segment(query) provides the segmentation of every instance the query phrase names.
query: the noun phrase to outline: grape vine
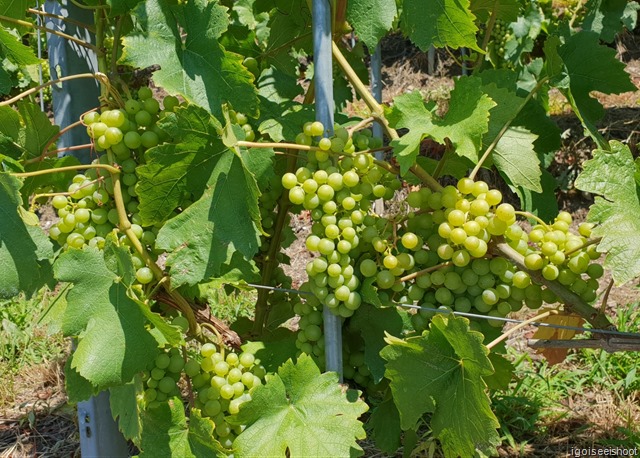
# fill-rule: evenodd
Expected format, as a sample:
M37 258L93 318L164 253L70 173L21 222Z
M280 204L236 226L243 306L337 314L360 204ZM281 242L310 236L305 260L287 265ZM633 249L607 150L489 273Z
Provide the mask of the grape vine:
M82 79L98 81L102 93L94 108L63 128L53 125L31 98L41 86L16 95L9 74L39 63L28 43L39 11L13 6L0 10L0 131L0 267L0 298L32 293L60 282L69 284L62 319L65 335L79 340L66 368L66 386L73 403L107 389L120 430L146 456L350 456L363 451L357 441L369 434L379 448L393 454L425 421L446 457L491 455L500 444L499 426L487 395L490 377L510 374L504 352L503 318L515 312L538 314L531 321L576 314L597 330L614 328L605 314L608 286L601 284L607 270L616 285L640 277L637 164L627 146L604 138L596 126L604 111L592 93L618 94L636 89L608 44L623 30L635 27L638 3L609 7L600 2L574 2L559 10L549 1L462 2L380 1L374 9L367 0L333 2L335 105L335 126L315 121L310 4L304 1L260 2L146 0L81 4L93 12L95 23L84 28L96 38L92 43L44 27L95 55L100 72L62 77L41 87ZM391 31L404 33L418 48L468 49L465 65L470 74L456 79L445 109L416 91L400 94L383 106L366 88L365 46L370 52ZM561 147L561 132L547 113L550 90L562 93L597 147L575 185L597 196L586 223L576 224L568 212L558 211L545 161ZM222 324L205 305L215 289L243 290L258 286L253 320ZM344 386L326 368L325 313L338 317L342 332ZM56 141L69 129L86 129L88 143L57 149ZM37 220L48 205L56 212L46 233ZM64 152L90 150L82 163ZM298 236L292 227L293 216L307 225ZM304 271L289 275L300 255ZM372 134L375 122L385 131L383 139ZM356 46L340 38L353 30ZM437 145L441 155L429 154L430 145Z

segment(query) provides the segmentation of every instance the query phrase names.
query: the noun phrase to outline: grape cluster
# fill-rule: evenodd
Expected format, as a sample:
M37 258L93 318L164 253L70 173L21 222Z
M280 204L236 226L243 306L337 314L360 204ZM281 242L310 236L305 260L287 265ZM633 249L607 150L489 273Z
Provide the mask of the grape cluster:
M185 362L178 348L172 348L159 354L154 361L153 367L142 374L144 386L144 397L147 407L152 408L157 406L169 398L180 395L180 390L178 384L185 366Z
M230 448L236 436L243 431L244 426L231 426L226 420L227 416L237 414L244 403L250 400L252 390L263 383L266 371L253 354L247 352L241 353L219 351L214 344L206 343L200 349L201 360L191 359L186 362L184 370L190 378L197 395L195 402L195 407L201 409L203 415L212 419L215 425L214 436L225 448Z
M541 224L534 226L528 235L528 250L523 253L525 265L531 271L541 271L543 277L548 280L555 280L568 287L585 301L590 303L597 298L598 280L604 273L602 266L594 261L600 257L595 245L587 243L591 233L592 224L582 223L579 227L577 234L570 231L572 220L571 214L562 211L551 225Z
M143 227L138 212L136 185L138 179L135 173L136 168L143 159L144 151L169 138L154 122L168 111L172 111L179 103L176 97L168 96L163 99L164 110L160 111L160 105L152 96L151 90L145 86L138 91L139 100L131 99L126 101L125 108L90 112L84 115L83 121L97 151L104 152L91 164L117 164L121 170L122 197L126 213L132 224L132 230L136 236L152 253L159 226ZM60 220L49 230L49 235L65 249L89 246L103 248L106 236L118 228L120 217L114 201L114 182L109 173L96 167L74 177L65 194L53 196L52 203ZM132 256L138 282L145 285L153 280L153 275L140 255L134 252ZM126 245L130 243L126 235L120 235L120 241Z
M306 249L319 255L307 264L306 271L310 278L310 289L322 303L328 306L334 313L347 318L360 306L362 299L357 291L360 281L354 267L364 221L371 207L371 199L393 195L394 189L391 184L395 180L376 166L370 154L351 154L344 148L355 148L347 130L337 126L334 138L324 137L318 141L318 149L309 152L307 165L299 168L295 173L285 173L282 178L282 186L289 191L288 196L292 204L299 205L310 211L313 222L311 233L306 240ZM296 141L302 144L311 144L313 137L324 134L324 126L318 122L305 124L303 132L298 135ZM332 161L329 150L335 154L345 154L336 166ZM370 138L364 134L359 137Z
M305 301L297 301L294 305L293 310L295 314L299 316L297 336L295 344L300 353L306 353L314 358L319 367L324 367L324 337L323 324L322 305L318 299L314 296L308 296ZM301 291L310 291L310 285L308 282L300 286Z
M512 32L509 24L499 19L495 23L492 33L491 39L492 39L490 46L492 47L494 52L499 58L503 59L505 55L505 49L506 43L510 40L512 36Z

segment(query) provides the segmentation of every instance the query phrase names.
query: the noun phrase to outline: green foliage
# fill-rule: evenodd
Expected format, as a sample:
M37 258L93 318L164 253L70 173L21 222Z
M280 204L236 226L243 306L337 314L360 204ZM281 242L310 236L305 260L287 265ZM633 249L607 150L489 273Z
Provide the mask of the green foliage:
M434 434L442 443L446 457L463 456L473 456L476 449L489 454L500 441L496 429L499 425L490 407L489 400L485 393L484 377L492 374L494 370L487 356L488 352L482 345L483 335L469 330L469 321L463 318L435 316L429 331L424 337L409 338L404 340L389 336L386 341L390 344L380 352L387 363L386 377L390 379L394 400L399 409L402 429L413 428L421 416L428 412L432 413L431 425ZM459 415L463 410L467 415Z
M355 0L347 3L347 19L352 25L358 35L371 50L375 48L382 37L390 30L397 13L396 4L395 0Z
M253 399L243 408L234 421L238 424L248 424L247 428L234 442L235 453L241 457L282 456L288 451L288 455L294 457L350 456L362 450L354 440L366 437L361 424L357 419L367 410L367 405L352 392L343 393L338 383L337 373L321 373L311 358L307 356L301 356L296 364L289 360L267 381L266 385L258 387L253 395Z
M14 65L23 66L40 63L40 61L29 47L24 45L11 33L0 28L0 65L0 94L8 94L11 90L13 81L10 75L5 68L4 60L6 59ZM10 16L19 12L22 13L27 8L12 10L16 5L19 9L22 2L9 2L8 6L11 10L3 12L0 6L0 14L6 15Z
M475 17L469 9L469 0L460 1L450 0L434 0L427 3L419 0L407 0L403 2L400 26L403 32L419 47L425 51L432 45L436 47L448 47L456 49L462 47L466 47L478 51L483 51L477 46L476 35L478 28L474 22Z
M22 292L30 296L51 280L50 260L53 256L52 245L40 227L28 225L23 218L22 200L19 192L21 185L20 180L6 173L0 173L0 217L2 221L0 228L0 298L11 298Z
M605 266L610 270L617 285L625 283L640 275L640 222L637 217L640 212L639 181L636 172L639 163L634 160L628 147L618 142L611 142L611 151L603 150L595 150L593 158L585 163L583 172L576 181L576 188L599 195L588 213L588 220L598 224L592 233L603 238L598 249L606 253Z
M134 12L140 28L124 38L124 52L121 60L123 64L142 68L152 65L160 65L161 69L154 74L154 81L171 93L178 93L190 101L200 103L212 113L220 115L222 102L229 102L238 110L252 115L257 114L258 103L251 73L242 66L240 56L225 51L217 40L227 27L227 18L225 9L215 2L209 3L199 0L176 5L164 0L151 0L141 3ZM180 34L184 29L185 37Z
M82 251L74 250L61 255L54 266L55 277L60 281L71 282L75 285L68 293L68 303L64 319L64 331L66 336L79 336L77 348L71 359L71 367L94 386L101 389L130 382L134 375L147 367L149 362L158 354L157 343L147 327L147 321L144 310L147 306L131 299L127 294L127 286L119 281L118 274L108 269L101 252L96 249L87 249ZM100 354L101 358L96 358L95 354Z

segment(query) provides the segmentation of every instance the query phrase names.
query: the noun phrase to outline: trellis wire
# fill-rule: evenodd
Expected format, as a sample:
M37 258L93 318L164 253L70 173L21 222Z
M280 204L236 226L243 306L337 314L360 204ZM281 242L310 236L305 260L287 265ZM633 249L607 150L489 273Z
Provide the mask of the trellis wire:
M458 316L488 320L494 320L518 324L523 323L524 320L503 317L499 317L477 314L466 312L453 311L445 309L436 309L413 304L399 303L393 303L393 305L401 307L427 311L430 312L447 315L452 314ZM557 329L578 331L579 332L587 332L617 336L625 337L640 338L640 334L636 333L631 333L614 330L586 328L582 327L540 322L531 322L530 325L538 327L547 327ZM247 285L259 289L265 289L286 292L301 295L313 295L313 292L298 290L247 283Z

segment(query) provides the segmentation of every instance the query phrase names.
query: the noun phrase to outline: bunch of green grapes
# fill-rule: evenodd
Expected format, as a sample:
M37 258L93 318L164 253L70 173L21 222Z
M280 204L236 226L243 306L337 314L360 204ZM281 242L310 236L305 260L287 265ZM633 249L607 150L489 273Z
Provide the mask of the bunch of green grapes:
M132 230L141 243L154 255L155 239L160 226L143 227L138 211L138 200L135 186L138 180L135 171L146 150L168 139L166 134L155 125L156 120L166 112L171 111L178 105L178 100L171 95L164 98L164 110L160 110L159 103L151 97L151 89L144 87L138 91L139 100L134 99L126 100L125 109L104 110L100 113L91 111L82 118L97 150L105 152L91 163L118 165L121 170L120 182L122 187L122 196L126 215L132 223ZM120 217L114 201L114 185L112 176L101 169L94 168L75 176L66 193L53 197L52 204L60 220L49 230L49 236L65 249L89 246L103 248L107 235L119 229ZM139 254L133 251L132 255L138 283L145 284L153 281L153 274ZM124 245L130 245L128 238L121 233L120 240Z
M365 216L369 213L372 199L392 195L394 190L391 186L392 179L387 172L377 167L369 153L355 154L346 150L355 147L346 129L338 127L333 138L324 137L318 141L318 150L309 151L307 165L299 168L295 173L285 173L282 178L282 185L289 191L288 196L292 204L301 206L310 211L313 222L311 232L306 241L307 249L319 255L308 263L306 270L310 280L310 289L321 302L341 317L349 317L360 306L362 299L358 291L360 280L355 270L356 258ZM304 131L297 136L297 143L311 145L314 137L322 135L325 131L322 123L314 122L304 126ZM335 166L331 156L332 154L346 154Z
M215 425L214 436L225 448L231 448L233 441L243 430L245 426L231 426L227 421L227 416L237 414L245 402L251 400L251 393L255 388L263 383L266 371L253 354L246 352L240 354L218 350L214 344L206 343L200 349L200 360L193 358L187 361L184 368L185 374L191 378L192 385L197 394L195 402L195 407L201 410L203 415L212 419Z
M541 271L543 277L548 280L555 280L568 287L585 301L590 303L597 298L598 280L604 273L602 266L595 261L601 256L595 245L589 243L592 225L588 223L583 223L579 226L578 233L573 233L570 229L572 218L570 214L562 211L551 225L541 224L533 227L528 235L528 249L524 257L525 266L531 271Z
M159 354L154 361L153 366L150 370L143 372L142 377L144 388L144 399L148 408L152 408L157 406L168 399L175 396L180 396L180 391L178 383L181 378L185 363L183 356L178 348L171 348Z
M509 24L499 19L496 21L493 29L491 38L492 40L490 45L495 53L499 58L504 58L505 54L505 48L507 41L512 37L512 32Z

